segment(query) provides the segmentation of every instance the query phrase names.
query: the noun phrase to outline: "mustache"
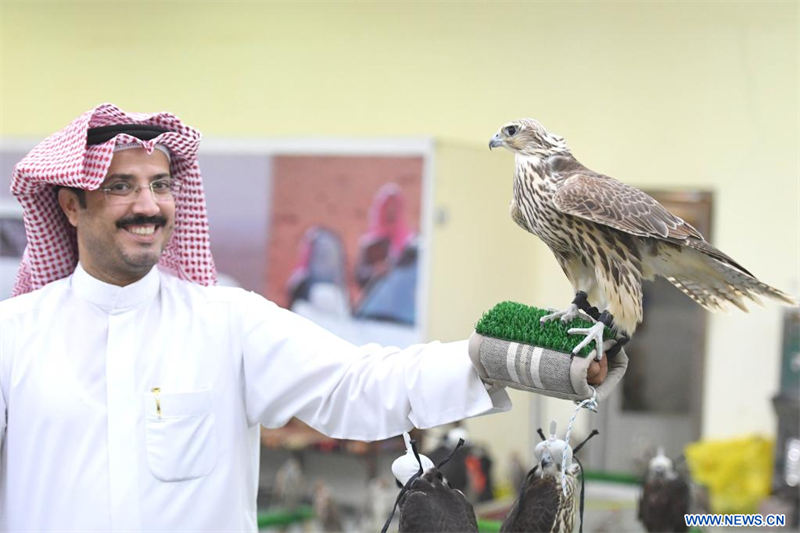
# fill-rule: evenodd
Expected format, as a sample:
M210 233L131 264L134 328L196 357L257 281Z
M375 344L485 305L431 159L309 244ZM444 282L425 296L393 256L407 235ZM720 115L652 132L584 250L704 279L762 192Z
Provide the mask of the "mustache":
M148 216L138 215L121 219L116 222L116 226L121 229L130 225L144 225L153 224L157 226L162 226L166 225L167 221L166 217L155 215L157 216Z

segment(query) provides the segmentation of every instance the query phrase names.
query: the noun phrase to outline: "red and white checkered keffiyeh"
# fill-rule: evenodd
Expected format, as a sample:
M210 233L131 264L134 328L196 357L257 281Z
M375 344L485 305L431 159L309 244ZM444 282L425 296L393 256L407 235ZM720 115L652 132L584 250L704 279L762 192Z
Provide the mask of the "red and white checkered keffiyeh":
M216 271L211 253L205 200L197 158L200 133L169 113L146 114L125 112L111 104L102 104L82 115L65 128L42 141L15 166L10 190L21 202L28 244L24 253L13 291L14 296L29 292L73 273L78 261L76 233L59 206L55 186L75 187L87 190L96 190L104 180L117 144L138 143L151 154L155 144L165 145L170 151L170 168L173 178L180 182L180 189L176 196L175 229L159 261L161 268L181 278L205 285L216 283ZM127 134L120 134L104 143L87 147L87 131L91 128L116 124L150 124L170 130L150 140L142 140Z

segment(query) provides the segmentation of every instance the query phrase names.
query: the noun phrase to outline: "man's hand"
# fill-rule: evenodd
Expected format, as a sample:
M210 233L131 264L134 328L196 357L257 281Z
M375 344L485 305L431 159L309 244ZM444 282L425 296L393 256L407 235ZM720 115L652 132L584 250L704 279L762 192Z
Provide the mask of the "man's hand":
M608 360L606 356L603 356L600 361L592 361L587 372L587 382L591 385L596 386L602 384L608 373Z

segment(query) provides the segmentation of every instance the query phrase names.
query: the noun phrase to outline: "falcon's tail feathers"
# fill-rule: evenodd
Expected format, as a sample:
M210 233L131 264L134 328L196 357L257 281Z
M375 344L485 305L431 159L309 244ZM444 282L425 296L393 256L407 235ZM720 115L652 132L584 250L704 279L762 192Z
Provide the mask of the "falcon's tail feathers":
M655 272L663 276L675 286L704 308L712 311L725 309L730 304L744 311L748 310L744 301L749 300L761 304L760 295L779 300L790 305L797 305L794 299L785 293L760 281L749 273L702 251L691 248L679 248L664 245L659 251L659 259L654 266Z

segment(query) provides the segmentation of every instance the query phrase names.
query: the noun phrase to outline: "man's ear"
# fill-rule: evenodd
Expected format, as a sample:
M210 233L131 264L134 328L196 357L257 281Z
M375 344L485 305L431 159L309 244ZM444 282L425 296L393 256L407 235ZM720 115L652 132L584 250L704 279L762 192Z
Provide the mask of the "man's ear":
M71 225L77 227L78 219L78 210L81 209L78 194L74 191L62 187L58 192L58 202L62 210L67 217Z

